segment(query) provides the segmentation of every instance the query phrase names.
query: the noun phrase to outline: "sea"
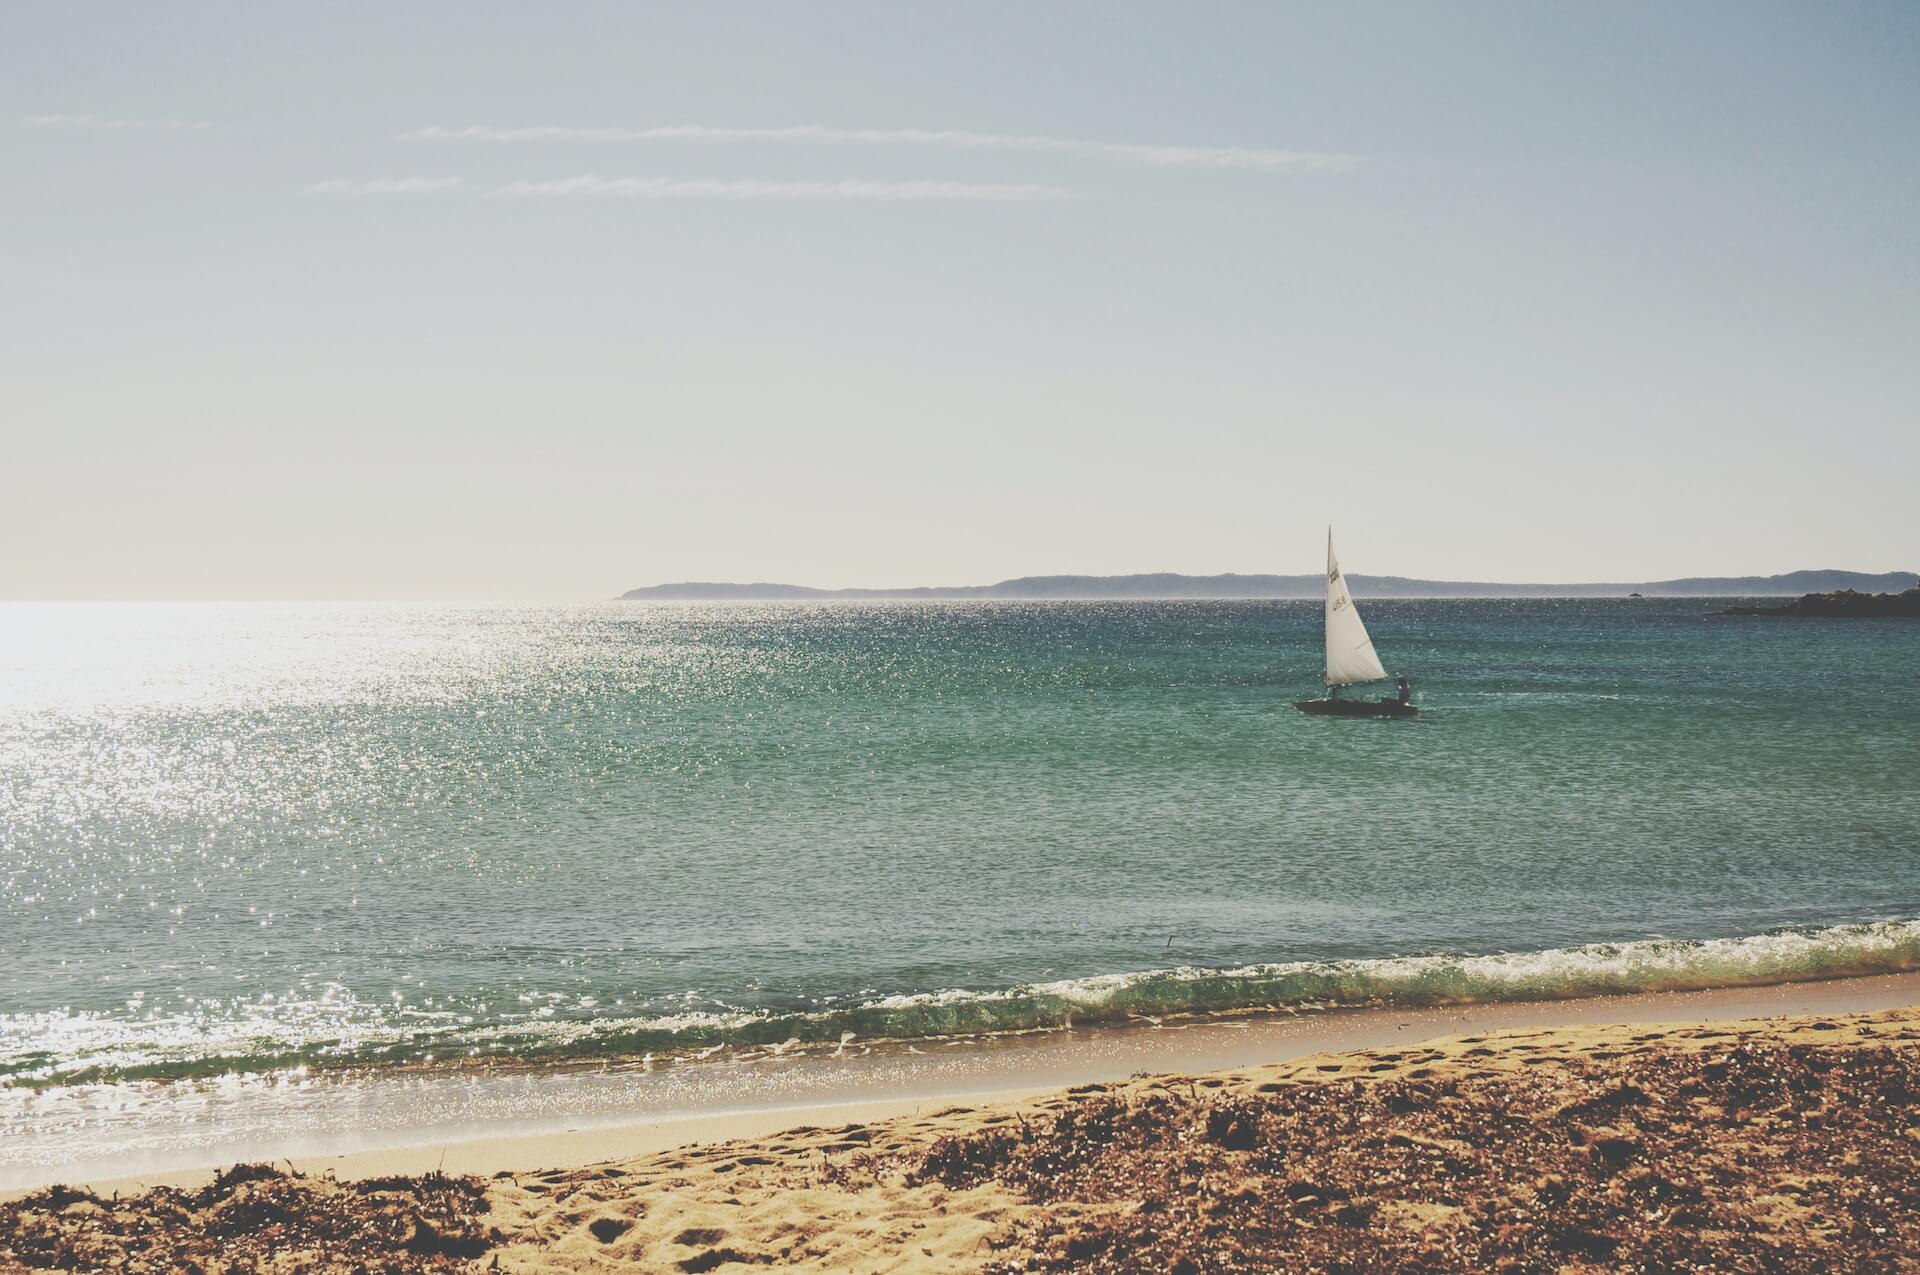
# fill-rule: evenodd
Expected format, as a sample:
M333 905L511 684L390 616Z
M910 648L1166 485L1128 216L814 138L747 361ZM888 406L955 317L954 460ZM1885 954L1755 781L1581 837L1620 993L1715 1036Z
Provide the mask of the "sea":
M1290 704L1321 693L1321 605L1311 601L466 605L430 604L0 604L0 1185L113 1153L156 1164L220 1144L223 1095L325 1086L331 1078L556 1071L600 1060L660 1065L896 1042L920 1052L958 1039L1181 1016L1458 1004L1791 981L1920 967L1920 623L1712 618L1731 599L1359 600L1387 668L1411 676L1421 717L1405 722L1308 718Z

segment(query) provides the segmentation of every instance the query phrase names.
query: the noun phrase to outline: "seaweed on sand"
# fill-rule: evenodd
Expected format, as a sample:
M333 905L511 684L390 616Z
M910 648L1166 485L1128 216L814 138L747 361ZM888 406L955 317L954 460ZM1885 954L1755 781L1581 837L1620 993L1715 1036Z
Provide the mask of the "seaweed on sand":
M1828 1271L1905 1269L1920 1245L1920 1051L1876 1048L1844 1050L1758 1044L1705 1053L1646 1055L1625 1064L1570 1059L1563 1067L1450 1078L1325 1082L1215 1095L1166 1089L1143 1096L1085 1098L1042 1120L943 1139L907 1168L909 1179L963 1188L995 1180L1040 1205L1000 1238L994 1270L1118 1272L1580 1270Z
M161 1187L138 1195L108 1200L85 1190L56 1185L0 1206L0 1266L70 1271L191 1272L268 1269L332 1272L361 1271L424 1272L459 1269L488 1250L497 1238L484 1224L487 1201L479 1179L436 1174L344 1182L286 1172L266 1164L238 1164L195 1191Z

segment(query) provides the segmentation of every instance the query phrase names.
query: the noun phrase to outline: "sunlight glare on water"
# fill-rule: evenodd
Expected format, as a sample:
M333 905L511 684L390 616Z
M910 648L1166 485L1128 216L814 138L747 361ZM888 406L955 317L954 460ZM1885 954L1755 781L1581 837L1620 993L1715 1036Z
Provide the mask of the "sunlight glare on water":
M1910 967L1920 952L1904 921L1920 914L1920 863L1913 852L1920 697L1872 671L1913 665L1920 626L1704 621L1707 602L1514 601L1368 602L1387 666L1411 672L1428 715L1405 725L1308 720L1287 704L1317 690L1320 616L1314 602L515 607L339 604L7 604L0 613L0 1075L19 1083L205 1074L300 1064L640 1052L727 1041L969 1031L1146 1012L1345 999L1472 999ZM1501 952L1548 953L1525 967L1467 960Z

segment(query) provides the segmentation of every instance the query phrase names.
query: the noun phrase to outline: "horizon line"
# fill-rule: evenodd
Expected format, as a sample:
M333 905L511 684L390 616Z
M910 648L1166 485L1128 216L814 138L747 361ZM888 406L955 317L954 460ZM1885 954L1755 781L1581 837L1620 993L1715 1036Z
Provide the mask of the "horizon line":
M614 600L647 601L647 595L676 591L719 591L741 601L755 598L755 591L775 591L789 599L840 599L905 598L954 595L960 600L999 589L1028 585L1080 588L1136 582L1148 590L1162 583L1172 587L1231 587L1238 582L1267 583L1266 591L1241 595L1209 591L1207 598L1273 597L1272 588L1301 590L1297 596L1315 596L1310 587L1324 579L1324 573L1226 572L1207 574L1159 571L1116 574L1052 573L1008 577L985 584L823 587L768 580L732 581L686 579L639 586L616 595ZM1898 585L1898 577L1911 577L1920 588L1920 572L1906 570L1868 571L1830 567L1735 575L1685 575L1643 580L1551 581L1458 580L1364 572L1346 574L1358 588L1389 586L1400 596L1476 596L1466 591L1484 589L1498 592L1479 596L1569 596L1563 591L1576 590L1590 596L1607 596L1599 591L1618 591L1615 597L1645 589L1667 589L1667 596L1715 596L1671 591L1682 586L1716 587L1774 584L1794 589L1813 582L1808 577L1852 577L1875 584ZM1123 595L1139 599L1191 597L1191 593L1141 593ZM1430 595L1404 591L1430 586L1446 592ZM1058 594L1060 600L1086 600L1083 592ZM1017 595L1036 600L1051 596L1038 592ZM724 596L698 600L729 600Z
M346 594L298 595L0 596L0 605L180 605L341 603L371 605L567 605L622 601L907 600L1004 601L1008 598L976 597L926 598L927 594L968 594L1027 581L1076 581L1095 582L1163 577L1201 582L1242 580L1321 581L1325 573L1226 572L1203 574L1162 571L1112 574L1056 573L1008 577L985 584L887 587L797 585L773 581L680 580L644 586L609 596L497 595L443 595L375 596ZM1920 588L1920 570L1865 571L1829 567L1763 574L1679 576L1645 581L1530 581L1454 580L1373 573L1347 573L1351 581L1443 586L1456 591L1445 594L1399 593L1398 598L1549 597L1577 596L1552 590L1626 590L1694 583L1786 580L1798 576L1840 575L1871 579L1912 578ZM1011 599L1028 601L1273 600L1278 594L1141 594L1094 597L1032 593ZM632 598L629 594L676 588L785 589L802 593L782 600L744 596L691 599ZM1792 596L1788 594L1694 594L1666 593L1667 598L1719 596ZM1312 591L1283 595L1286 600L1318 596ZM1461 593L1476 588L1503 590L1502 594ZM1586 593L1588 597L1628 596L1624 594Z

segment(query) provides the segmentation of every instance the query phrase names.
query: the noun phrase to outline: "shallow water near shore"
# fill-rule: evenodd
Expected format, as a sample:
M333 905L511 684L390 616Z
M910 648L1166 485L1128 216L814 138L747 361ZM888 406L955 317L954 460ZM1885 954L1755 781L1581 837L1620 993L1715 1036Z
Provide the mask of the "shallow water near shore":
M1724 600L1361 601L1389 668L1410 672L1426 715L1414 724L1310 720L1287 706L1318 683L1318 606L1294 602L494 607L427 605L7 605L0 608L0 1080L18 1088L470 1060L666 1056L1023 1029L1276 1005L1468 1003L1920 969L1920 693L1896 675L1920 657L1920 624L1705 620Z
M660 1148L757 1137L802 1125L827 1126L1151 1075L1192 1075L1354 1050L1406 1048L1435 1038L1610 1024L1665 1024L1644 1038L1658 1038L1677 1025L1797 1015L1826 1017L1920 1004L1920 973L1813 982L1537 1002L1216 1015L1096 1027L784 1051L730 1050L678 1061L581 1060L566 1065L397 1068L234 1075L208 1080L129 1082L0 1092L0 1197L57 1180L109 1189L198 1184L213 1167L248 1161L292 1161L303 1172L352 1178L438 1171L487 1175L586 1164Z

